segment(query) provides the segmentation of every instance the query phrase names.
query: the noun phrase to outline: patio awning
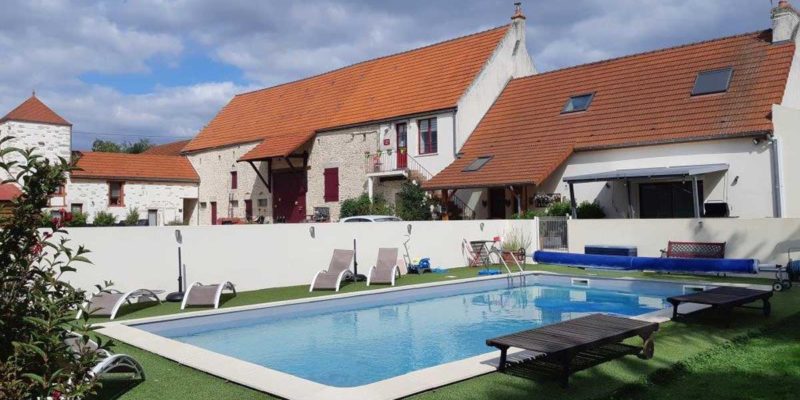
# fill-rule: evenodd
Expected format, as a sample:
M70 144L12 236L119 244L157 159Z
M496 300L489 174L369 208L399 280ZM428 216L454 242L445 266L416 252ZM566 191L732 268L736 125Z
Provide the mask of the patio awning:
M642 168L638 169L624 169L597 173L565 177L563 181L569 183L577 183L607 181L618 180L641 179L654 178L673 178L692 177L717 172L728 171L729 164L707 164L705 165L698 165L667 167Z

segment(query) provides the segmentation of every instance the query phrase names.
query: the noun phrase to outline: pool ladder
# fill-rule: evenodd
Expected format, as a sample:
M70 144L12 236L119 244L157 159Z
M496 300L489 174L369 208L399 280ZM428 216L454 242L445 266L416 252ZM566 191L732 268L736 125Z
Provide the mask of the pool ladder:
M515 288L515 279L519 281L519 287L523 287L527 286L526 277L524 269L515 256L512 253L511 259L513 263L516 268L517 272L514 272L506 261L501 250L497 249L494 249L490 252L496 256L507 271L507 279L509 288Z

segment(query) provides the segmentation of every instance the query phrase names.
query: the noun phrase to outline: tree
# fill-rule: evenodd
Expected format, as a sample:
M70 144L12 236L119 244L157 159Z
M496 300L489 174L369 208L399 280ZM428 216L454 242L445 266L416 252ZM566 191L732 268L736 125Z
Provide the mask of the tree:
M97 139L92 143L92 152L104 152L119 153L123 151L120 145L115 142Z
M340 214L340 218L344 218L353 216L368 215L392 215L393 211L390 205L386 202L384 198L378 195L374 196L371 203L367 194L363 194L358 197L344 200L341 204Z
M92 147L92 151L97 152L105 152L120 153L137 154L142 153L152 147L154 146L148 138L142 138L135 142L129 142L125 141L120 144L107 140L96 139L93 143Z
M88 314L77 322L73 317L84 301L85 292L74 287L62 279L63 275L76 271L77 264L88 262L86 249L80 246L75 250L70 247L66 232L61 227L71 219L69 213L62 211L60 217L51 219L48 229L37 230L43 218L42 209L48 205L49 198L65 181L65 175L75 167L63 159L53 163L29 150L3 146L11 137L0 139L0 169L15 177L4 182L22 182L22 195L13 201L13 214L0 220L4 227L0 233L0 342L0 399L81 398L96 391L99 384L90 369L99 361L99 352L86 350L92 328L88 321ZM22 155L24 162L6 161L12 153ZM64 340L76 334L76 347L69 347ZM109 344L98 339L99 349L107 349ZM15 175L10 174L11 169L20 171Z

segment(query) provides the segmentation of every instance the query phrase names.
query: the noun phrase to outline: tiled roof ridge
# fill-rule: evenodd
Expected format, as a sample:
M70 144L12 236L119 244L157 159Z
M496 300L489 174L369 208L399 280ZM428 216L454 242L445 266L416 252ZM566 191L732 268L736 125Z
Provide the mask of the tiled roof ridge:
M533 79L539 77L581 68L615 62L628 59L656 54L706 44L727 40L757 35L773 31L771 29L754 31L716 38L687 43L679 45L640 52L596 61L582 64L565 67L554 70L539 73L526 77L517 78L516 80Z
M318 78L350 68L366 64L393 57L411 53L423 50L461 40L503 29L508 29L512 24L506 24L481 31L449 39L427 45L406 50L361 61L334 69L309 76L267 87L244 92L236 94L235 97L244 96L260 92L278 88Z

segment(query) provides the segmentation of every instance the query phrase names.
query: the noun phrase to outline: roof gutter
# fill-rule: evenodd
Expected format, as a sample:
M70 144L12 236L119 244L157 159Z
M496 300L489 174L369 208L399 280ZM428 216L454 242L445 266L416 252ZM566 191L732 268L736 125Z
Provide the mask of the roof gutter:
M152 182L183 183L192 183L199 184L201 179L183 179L161 178L139 177L113 176L86 176L84 175L80 176L72 175L70 179L91 180L118 180L129 181Z
M724 139L745 138L760 137L765 138L772 135L772 130L764 130L760 131L755 131L730 134L699 136L688 138L631 142L616 144L589 146L575 146L573 150L577 152L616 149L626 148L669 144L690 143L694 142L709 141Z
M493 183L486 183L482 184L478 183L473 184L453 185L448 185L440 184L428 186L424 182L421 187L426 190L434 190L457 189L473 189L496 188L505 188L509 186L516 185L535 185L535 181L529 181L527 182L515 182Z

